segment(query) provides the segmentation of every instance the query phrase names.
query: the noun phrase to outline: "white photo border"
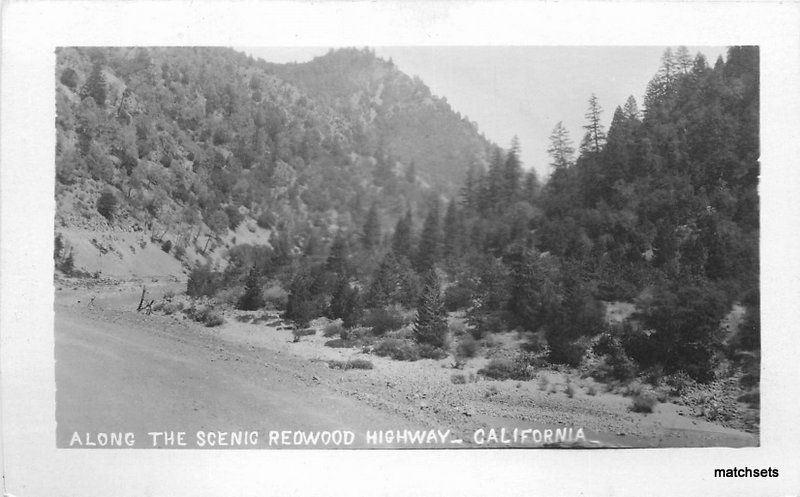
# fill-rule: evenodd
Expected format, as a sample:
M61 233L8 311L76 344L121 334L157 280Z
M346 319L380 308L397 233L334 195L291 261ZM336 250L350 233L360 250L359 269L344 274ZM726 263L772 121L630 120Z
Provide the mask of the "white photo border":
M376 2L4 1L2 8L2 66L0 73L0 388L5 493L18 496L61 495L459 495L727 495L783 495L800 490L797 407L800 403L797 360L800 355L798 290L800 233L799 188L800 126L800 3L756 2L480 2L442 1ZM739 449L706 448L613 450L328 450L270 451L76 450L56 449L52 263L54 208L54 74L56 46L306 46L649 45L759 45L761 65L761 145L762 417L760 447ZM713 479L714 467L780 467L780 478Z

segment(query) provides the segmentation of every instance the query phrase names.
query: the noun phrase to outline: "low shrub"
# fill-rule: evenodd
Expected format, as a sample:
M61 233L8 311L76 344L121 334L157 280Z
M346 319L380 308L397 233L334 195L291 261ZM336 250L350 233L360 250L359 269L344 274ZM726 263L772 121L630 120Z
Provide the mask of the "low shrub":
M323 330L323 336L327 338L335 336L341 336L345 330L340 321L336 321L332 322L326 326Z
M167 302L163 304L161 311L166 315L171 315L183 309L183 304L180 302Z
M118 202L116 196L111 192L107 191L99 196L96 206L97 210L102 216L108 220L112 220L116 212Z
M629 409L634 412L647 413L652 413L655 406L657 405L658 401L655 395L651 392L647 390L641 390L639 393L634 395L632 399L632 403Z
M474 339L471 335L464 335L460 340L456 348L456 356L460 358L471 358L475 357L478 351L479 347L478 341Z
M358 369L365 370L374 368L373 362L363 359L353 359L345 361L334 360L328 361L328 364L331 369L338 369L343 370Z
M368 310L364 315L361 321L362 325L372 328L373 335L381 336L390 331L394 331L400 329L406 324L402 315L395 309L377 308Z
M238 208L234 205L229 205L224 209L228 219L229 228L234 232L240 224L244 219L244 216L240 213Z
M175 245L173 252L174 257L179 260L183 259L186 253L186 247L183 245L178 244L180 245Z
M196 306L194 304L189 308L184 311L190 319L204 324L208 327L213 327L218 326L224 323L224 318L210 306L206 305Z
M458 374L454 374L450 376L451 383L456 384L465 384L467 383L467 379L465 375L460 373Z
M501 333L507 331L508 328L505 321L501 315L494 313L485 315L471 316L470 323L471 327L470 332L475 339L479 340L485 336L495 333Z
M618 338L608 334L604 334L597 341L591 351L599 357L596 363L589 368L589 374L599 380L607 382L612 381L626 382L630 381L636 377L638 373L638 367L635 361L627 355ZM656 370L652 374L659 374Z
M390 338L386 338L377 343L373 349L373 353L379 356L387 356L395 360L406 361L416 361L421 357L418 348L412 342L405 340Z
M669 394L678 397L683 395L693 387L696 386L697 382L684 372L680 371L679 372L669 375L663 378L663 382L669 387Z
M187 283L187 294L192 297L207 296L213 296L219 288L221 288L223 279L221 273L211 269L210 265L198 265L191 270Z
M575 388L571 382L568 382L566 386L565 392L566 394L569 398L573 398L576 392Z
M597 390L595 386L594 385L590 385L587 389L586 393L590 396L596 396L597 392Z
M166 253L169 253L172 249L172 245L173 247L172 241L168 240L165 240L161 245L161 250Z
M420 357L424 358L437 360L442 359L448 355L442 348L436 347L430 344L424 343L418 345L418 352Z
M527 380L531 378L531 374L526 354L520 354L515 359L501 358L493 358L485 367L478 371L479 374L493 379L502 380L506 380L510 379L517 380Z
M263 211L258 217L256 221L258 226L264 229L272 229L272 227L275 223L275 216L271 213L267 211Z

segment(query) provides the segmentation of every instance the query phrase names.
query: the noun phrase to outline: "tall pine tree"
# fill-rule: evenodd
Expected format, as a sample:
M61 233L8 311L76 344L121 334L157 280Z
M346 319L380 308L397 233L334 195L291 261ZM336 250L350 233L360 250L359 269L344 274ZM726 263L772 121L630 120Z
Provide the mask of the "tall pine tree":
M431 208L424 223L419 242L415 259L415 266L418 272L422 273L433 268L434 264L438 261L440 255L441 243L440 212L440 203L438 198L434 198Z
M547 151L552 160L550 164L557 170L564 169L570 166L573 160L574 149L567 130L560 120L554 128L550 136L550 146Z
M392 250L398 257L402 256L411 259L413 250L412 228L413 220L411 210L408 209L405 216L399 219L396 225L392 240Z
M413 333L414 339L420 344L425 344L437 348L445 348L448 330L447 315L438 278L435 272L431 270L426 273L424 287L417 306L417 316L414 324Z
M368 213L363 229L362 240L362 244L365 249L370 250L377 248L380 243L381 236L380 223L376 203L373 203Z
M601 149L606 140L604 129L601 122L602 109L595 94L592 94L589 100L589 107L585 115L587 123L582 127L587 131L581 144L581 151L585 153L598 153Z

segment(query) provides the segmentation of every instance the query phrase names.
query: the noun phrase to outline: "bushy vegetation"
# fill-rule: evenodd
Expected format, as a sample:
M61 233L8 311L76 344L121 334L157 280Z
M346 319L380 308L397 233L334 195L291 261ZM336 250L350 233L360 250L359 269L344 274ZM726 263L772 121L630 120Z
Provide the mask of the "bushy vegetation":
M648 390L642 390L633 395L630 410L634 412L645 413L652 413L654 408L659 403L654 393Z
M403 317L396 309L388 308L389 309L382 308L378 309L369 309L361 320L361 324L372 329L373 334L377 336L383 336L386 332L398 330L406 324Z
M57 179L66 189L97 181L106 189L95 207L112 224L119 209L162 239L167 232L178 248L190 246L200 255L225 247L231 230L243 225L254 233L253 222L270 232L268 245L232 245L220 270L202 264L190 269L187 294L233 301L241 310L274 306L301 331L319 317L342 321L332 333L334 346L354 346L375 340L373 352L400 360L443 357L455 337L457 360L475 356L478 342L507 331L541 337L542 345L513 359L492 359L480 374L495 379L530 379L531 370L546 363L585 367L599 381L625 383L646 372L652 382L679 374L700 382L712 381L722 361L757 384L760 345L758 150L758 48L734 47L711 67L701 54L692 58L685 49L665 52L660 69L646 89L643 110L633 97L616 108L606 131L599 100L589 97L584 135L577 152L561 122L551 135L552 174L545 185L520 162L520 143L515 139L506 150L489 143L424 86L366 50L337 50L306 64L281 66L260 62L228 49L59 49L57 61ZM718 325L736 301L746 308L743 326L725 343ZM616 327L606 324L604 301L635 302L637 312ZM450 332L447 312L463 312L470 334ZM68 251L55 255L66 274ZM380 87L382 103L353 95L373 95ZM371 336L350 336L364 326Z
M387 356L395 360L402 361L415 361L420 359L420 354L417 346L413 343L407 340L391 338L386 338L377 342L373 349L373 353L379 356Z
M101 194L97 202L97 211L104 217L111 221L116 213L118 202L114 193L108 191Z
M478 373L489 378L500 380L528 380L532 378L533 373L530 367L530 362L528 357L524 354L520 354L513 359L507 358L497 358L491 359L487 365L478 371Z
M334 360L328 361L328 364L331 369L338 369L342 370L359 369L364 370L373 369L374 367L373 363L367 360L363 359L349 359L351 360L344 361Z
M222 282L222 274L212 269L210 265L202 265L198 264L190 272L187 282L187 294L192 297L208 296L212 296L221 288Z
M225 321L221 314L216 311L211 305L197 305L193 303L190 307L184 310L184 311L189 318L197 322L204 324L208 327L215 327L223 324Z
M471 335L466 335L460 339L456 348L456 356L460 358L472 358L476 356L479 349L479 344Z
M265 304L265 300L261 289L258 272L255 267L251 269L245 282L244 292L237 302L236 306L238 309L251 311L261 309Z

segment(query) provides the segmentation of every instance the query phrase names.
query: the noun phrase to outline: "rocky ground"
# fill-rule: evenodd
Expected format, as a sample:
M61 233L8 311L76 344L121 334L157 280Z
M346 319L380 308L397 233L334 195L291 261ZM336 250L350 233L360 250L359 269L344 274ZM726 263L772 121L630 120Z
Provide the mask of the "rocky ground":
M450 430L450 439L464 441L460 446L479 447L476 431L537 429L582 428L586 438L577 445L595 447L758 446L758 436L697 417L693 406L660 402L650 414L630 412L630 400L570 371L542 370L530 381L490 381L476 373L488 360L478 356L456 370L452 358L403 362L364 353L361 348L330 348L321 332L295 340L290 329L281 325L276 315L226 310L224 325L212 329L191 321L181 311L168 315L135 312L143 284L154 300L183 289L183 284L175 279L149 278L129 281L56 279L56 349L58 445L65 446L73 430L128 429L143 431L161 428L267 430L349 429L361 435L368 430L427 429ZM373 369L331 369L329 362L356 359L371 361ZM529 443L504 443L501 438L494 446L541 446ZM454 383L453 376L463 375L464 383Z

